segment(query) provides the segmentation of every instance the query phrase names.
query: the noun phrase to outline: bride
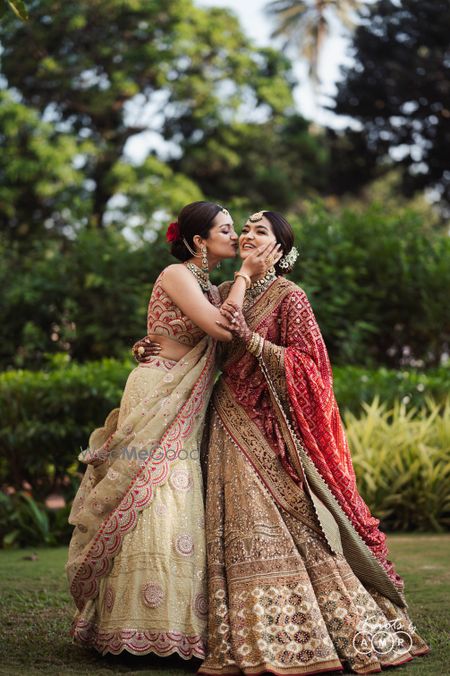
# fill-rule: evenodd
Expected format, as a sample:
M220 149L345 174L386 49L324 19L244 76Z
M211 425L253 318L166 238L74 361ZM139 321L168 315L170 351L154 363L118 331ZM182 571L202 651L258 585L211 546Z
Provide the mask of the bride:
M66 569L72 594L78 609L72 625L72 635L78 643L93 646L103 654L127 651L134 654L154 653L163 656L176 652L183 658L204 657L207 608L203 488L199 452L205 414L214 382L216 341L228 342L233 337L229 331L218 326L220 298L215 287L210 284L208 274L221 260L236 257L237 238L229 212L219 205L208 202L195 202L183 208L176 223L171 224L167 234L172 253L182 262L166 267L155 282L148 308L148 336L159 339L161 354L135 368L128 378L119 408L109 414L103 426L91 433L88 449L79 456L87 468L74 501L69 520L74 526ZM252 277L265 272L280 256L276 244L255 249L236 274L228 297L240 308Z

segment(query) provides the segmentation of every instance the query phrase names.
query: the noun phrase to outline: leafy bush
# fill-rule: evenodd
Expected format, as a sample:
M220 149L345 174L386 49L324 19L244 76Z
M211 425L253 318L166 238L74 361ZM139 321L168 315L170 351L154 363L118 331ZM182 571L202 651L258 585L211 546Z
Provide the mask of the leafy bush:
M292 219L301 256L290 277L304 288L310 297L334 363L357 364L373 368L379 365L392 366L437 366L450 341L450 305L447 298L450 285L450 239L446 231L440 232L430 228L422 215L409 208L395 210L376 203L364 210L348 209L334 214L318 203L309 207L300 220L295 215Z
M369 405L363 404L364 414L359 418L349 411L343 416L352 454L353 462L361 494L375 515L382 520L383 528L390 530L412 530L441 531L450 527L450 399L440 407L429 398L424 409L412 408L408 410L405 405L398 402L390 409L377 398Z
M0 491L0 546L7 548L18 546L28 547L35 545L59 545L68 543L73 527L67 522L70 510L70 504L66 504L63 508L56 510L49 509L42 504L38 503L28 494L24 492L20 492L8 495Z
M70 467L77 466L76 458L80 450L86 446L90 432L101 424L109 411L119 404L126 378L133 366L131 360L123 361L106 359L84 365L72 364L48 372L40 371L35 372L22 370L6 372L0 375L0 408L3 413L0 434L0 483L11 484L17 488L21 487L24 481L28 481L39 498L45 498L68 472Z
M7 371L0 375L0 409L3 413L0 434L0 484L10 484L20 489L24 481L29 482L38 498L45 498L68 473L77 469L76 456L85 447L91 431L102 423L107 413L119 404L126 379L134 364L131 358L122 361L110 359L80 365L66 361L66 357L61 356L53 360L53 369L49 371ZM334 367L335 391L341 410L349 409L358 416L361 412L361 403L372 401L375 396L391 407L397 399L417 407L426 407L426 398L431 396L438 402L444 400L450 384L450 367L445 367L424 373L413 371L390 371L384 368L372 371L354 367Z
M8 497L0 492L0 538L9 546L30 542L48 544L67 541L71 531L67 521L67 512L80 478L77 454L86 446L90 432L102 423L108 412L119 404L125 381L134 364L131 359L117 360L109 359L79 365L60 357L54 358L52 371L11 371L0 374L0 408L3 414L0 432L0 484L14 487L17 492ZM390 371L384 368L373 371L355 367L334 367L335 391L347 430L361 490L366 501L387 526L397 529L436 529L449 526L450 466L450 405L445 403L450 381L449 366L423 373L415 371ZM67 507L58 511L50 510L42 504L50 493L63 494ZM21 490L28 483L33 499Z
M409 407L425 408L427 399L431 397L437 402L444 402L450 390L450 362L446 366L434 369L430 369L425 372L411 369L397 370L382 368L370 370L355 366L333 366L335 394L341 409L348 409L357 414L361 414L361 407L363 403L369 403L377 396L385 405L392 407L397 400Z

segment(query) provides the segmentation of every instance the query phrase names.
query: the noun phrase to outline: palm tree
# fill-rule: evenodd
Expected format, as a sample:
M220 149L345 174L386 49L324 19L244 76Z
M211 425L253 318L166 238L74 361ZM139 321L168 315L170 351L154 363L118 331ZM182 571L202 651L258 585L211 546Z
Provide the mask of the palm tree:
M309 74L314 84L318 84L318 60L325 38L330 34L330 20L332 16L349 29L354 23L352 13L362 4L362 0L272 0L266 7L266 11L269 16L275 18L277 26L273 32L272 37L284 36L285 40L284 48L293 47L297 48L301 55L309 64Z
M0 0L0 19L5 12L9 9L13 11L16 15L18 17L24 21L28 20L28 15L27 10L24 4L23 0Z

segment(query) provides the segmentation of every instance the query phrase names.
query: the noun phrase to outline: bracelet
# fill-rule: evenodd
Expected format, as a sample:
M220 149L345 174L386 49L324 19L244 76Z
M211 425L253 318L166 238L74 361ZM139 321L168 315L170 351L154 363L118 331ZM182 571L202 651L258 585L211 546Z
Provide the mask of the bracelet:
M245 281L246 287L246 291L251 285L251 278L245 273L239 272L241 271L236 271L234 274L234 279L236 279L238 277L242 277Z
M262 336L255 332L253 332L251 338L246 347L248 351L252 354L257 357L261 356L264 344L264 340Z

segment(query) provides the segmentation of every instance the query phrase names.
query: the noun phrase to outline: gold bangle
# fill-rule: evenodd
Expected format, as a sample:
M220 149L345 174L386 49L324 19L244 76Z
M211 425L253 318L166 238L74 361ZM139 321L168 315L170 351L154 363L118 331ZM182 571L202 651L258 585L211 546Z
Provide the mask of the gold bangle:
M251 286L251 278L245 273L239 272L241 271L236 271L234 274L234 279L238 278L236 277L240 277L244 278L246 286L246 290L247 289Z
M261 356L264 342L264 339L257 332L253 332L250 340L247 346L247 350L252 354L257 357Z

